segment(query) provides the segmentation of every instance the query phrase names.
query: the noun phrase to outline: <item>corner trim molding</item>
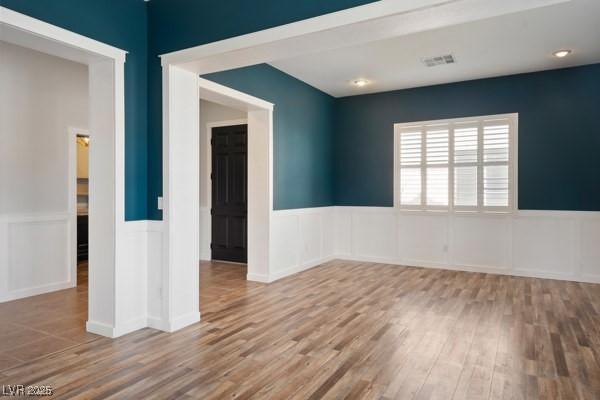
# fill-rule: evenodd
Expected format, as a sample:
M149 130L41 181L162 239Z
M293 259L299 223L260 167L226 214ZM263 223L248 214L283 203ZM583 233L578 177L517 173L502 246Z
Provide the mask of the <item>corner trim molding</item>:
M193 312L188 314L169 320L154 316L148 316L147 321L147 326L151 328L171 333L199 322L201 321L201 312Z
M67 281L61 282L51 283L34 287L10 291L4 296L0 298L0 303L16 300L28 297L40 295L46 293L67 289L72 288L76 286L75 282Z
M246 279L249 281L257 282L262 283L268 283L272 282L270 279L269 275L248 273Z
M138 318L122 324L115 327L101 322L95 321L86 321L86 331L111 338L116 338L127 334L143 328L147 327L147 323L146 318Z
M199 75L300 56L307 53L308 49L312 53L401 36L429 30L437 29L565 2L570 0L505 0L491 5L473 1L423 0L380 0L261 30L160 55L162 65L178 65ZM440 13L446 17L439 18Z
M329 256L320 259L311 261L303 264L274 273L269 276L269 283L282 279L301 272L320 266L323 264L334 260L337 258L333 256Z
M396 259L367 256L358 256L338 255L331 258L337 260L359 262L376 263L402 267L407 267L444 270L449 271L457 271L509 276L557 280L596 284L600 284L600 275L588 274L583 274L577 278L571 274L564 274L549 272L542 272L516 269L511 270L495 267L489 267L473 266L457 264L444 264L428 263L413 261L402 262Z
M56 41L68 44L74 47L84 49L103 56L114 59L124 63L127 51L106 44L48 23L42 21L17 12L5 7L0 6L0 23L12 26L18 29L27 31L31 33L56 40Z

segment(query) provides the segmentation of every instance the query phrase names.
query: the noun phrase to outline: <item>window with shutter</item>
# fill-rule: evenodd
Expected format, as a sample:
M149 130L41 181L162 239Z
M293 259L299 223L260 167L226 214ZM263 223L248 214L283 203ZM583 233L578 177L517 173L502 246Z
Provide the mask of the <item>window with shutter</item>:
M426 138L426 158L425 162L426 168L425 176L426 186L426 205L429 207L448 207L448 180L449 158L449 131L448 126L430 126L425 128Z
M409 130L402 133L401 139L399 143L400 163L401 168L400 171L401 191L400 196L402 204L414 206L420 206L422 202L422 132Z
M456 208L465 207L477 207L478 201L478 183L478 126L475 122L455 123L453 134L454 140L454 203Z
M483 129L483 205L486 207L509 207L509 175L510 145L509 136L510 128L509 121L505 119L484 122Z
M508 212L514 208L514 176L516 176L516 160L515 147L517 131L517 114L501 115L443 120L395 125L395 203L397 207L410 210L439 210Z

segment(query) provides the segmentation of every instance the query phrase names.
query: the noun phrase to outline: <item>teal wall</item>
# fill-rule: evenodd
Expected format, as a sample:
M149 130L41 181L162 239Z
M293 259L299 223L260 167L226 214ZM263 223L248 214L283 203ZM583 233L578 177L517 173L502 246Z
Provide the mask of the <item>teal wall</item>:
M140 0L0 0L2 6L128 51L125 67L125 181L126 188L125 205L125 215L127 220L147 219L147 131L147 30L146 4Z
M125 133L126 137L125 172L126 189L125 210L127 220L160 219L162 214L156 208L156 197L162 194L162 125L161 70L158 55L168 52L240 35L368 3L375 0L253 0L153 0L147 3L140 0L0 0L0 5L128 51L125 67ZM297 181L322 187L307 187L299 199L288 196L274 199L276 206L287 208L331 203L332 194L330 185L312 169L313 176ZM277 157L282 161L277 165L286 171L283 176L277 171L279 181L286 182L298 177L284 177L293 168L285 164L285 153ZM315 143L309 133L305 150ZM283 125L288 126L295 118L283 118Z
M518 167L518 201L520 209L551 210L581 210L600 211L600 64L581 67L479 80L337 99L337 113L334 139L336 156L334 161L335 203L339 205L368 206L393 206L393 123L519 112Z
M332 205L392 206L393 123L411 121L513 112L520 113L519 158L519 206L523 209L600 210L600 135L597 121L600 108L600 65L481 80L339 99L335 99L266 65L210 75L210 78L275 103L274 206L278 209ZM128 51L125 67L126 220L161 219L161 214L156 208L156 197L162 194L162 109L160 54L260 30L368 3L374 0L228 0L153 0L148 3L137 0L0 0L1 5Z
M206 75L202 77L244 92L275 104L274 111L274 132L273 136L274 156L274 196L273 203L275 209L284 209L325 206L333 205L333 143L335 99L328 95L266 64Z
M162 192L162 125L161 70L158 55L165 53L261 30L372 2L373 0L228 0L206 0L202 1L184 0L153 0L148 3L149 51L148 83L149 91L148 113L149 117L148 158L148 214L150 219L161 219L161 212L156 209L156 199ZM298 145L299 136L295 133L305 129L307 125L301 125L296 128L288 129L284 132L277 133L278 149L275 173L276 177L274 205L278 208L308 207L312 205L324 205L329 203L331 188L325 184L329 178L321 178L315 167L303 173L294 169L297 164L294 147L285 147L292 143ZM289 188L288 182L299 179L293 191L298 197L286 194L278 185L283 182ZM304 135L306 142L299 147L306 149L312 148L314 135L309 132ZM296 118L276 117L286 128L290 128ZM272 94L282 100L277 87ZM261 91L265 96L270 96L263 84ZM283 139L286 134L296 135L291 140ZM257 88L259 78L255 78L252 85ZM298 177L304 173L311 176ZM305 183L310 186L303 187Z

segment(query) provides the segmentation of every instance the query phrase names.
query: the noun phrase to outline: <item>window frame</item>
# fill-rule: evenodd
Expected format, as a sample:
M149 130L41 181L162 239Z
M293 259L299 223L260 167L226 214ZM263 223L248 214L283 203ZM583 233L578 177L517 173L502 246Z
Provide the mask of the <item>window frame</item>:
M456 213L473 214L477 213L504 214L514 213L518 208L518 113L509 113L491 115L399 123L394 123L394 170L393 174L394 184L394 208L407 212L448 213ZM426 201L426 188L427 182L426 171L428 167L435 167L435 165L427 165L426 131L432 127L448 127L448 164L439 165L448 168L448 206L427 206ZM508 162L483 161L484 153L483 131L484 125L496 120L508 120L509 130L508 138L509 142L509 157ZM484 198L483 175L484 167L493 165L508 165L508 206L487 206L483 204ZM455 206L455 170L456 166L477 166L477 206ZM477 126L477 162L456 163L454 151L454 133L457 125L470 126ZM401 204L401 195L400 178L402 169L421 169L421 205ZM403 132L415 131L420 129L421 135L421 160L419 165L402 167L400 157L400 137Z

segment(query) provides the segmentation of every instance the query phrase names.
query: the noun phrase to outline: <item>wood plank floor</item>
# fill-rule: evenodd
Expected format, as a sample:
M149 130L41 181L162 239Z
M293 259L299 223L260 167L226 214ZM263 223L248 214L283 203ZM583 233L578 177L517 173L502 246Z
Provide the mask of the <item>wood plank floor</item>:
M49 384L55 389L55 398L118 399L221 398L258 399L600 399L600 285L406 267L367 263L335 261L268 285L244 281L245 269L232 265L212 263L201 264L201 300L202 322L170 335L147 328L115 340L99 338L1 371L0 384ZM2 311L3 325L8 318Z
M87 263L83 262L78 267L78 287L0 304L0 370L58 351L100 338L85 331L88 304Z

